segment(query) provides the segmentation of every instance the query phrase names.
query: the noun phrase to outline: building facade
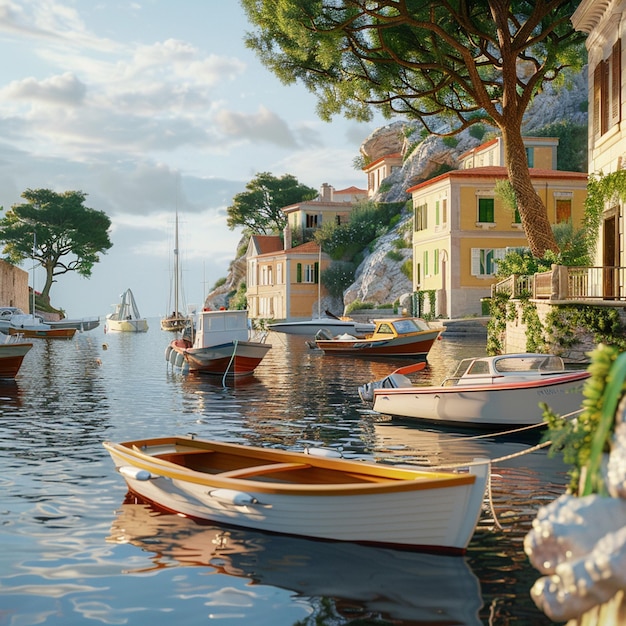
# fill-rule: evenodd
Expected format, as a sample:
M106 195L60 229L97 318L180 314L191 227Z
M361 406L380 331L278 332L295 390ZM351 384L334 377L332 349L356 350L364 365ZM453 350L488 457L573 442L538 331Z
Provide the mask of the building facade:
M572 24L577 30L587 33L586 45L588 52L588 81L589 127L588 134L589 156L589 173L600 176L614 173L626 168L626 132L621 121L624 116L623 95L625 91L623 52L624 48L623 41L626 28L623 17L626 13L626 2L622 0L583 0L572 16ZM606 267L622 267L626 265L624 201L614 197L604 206L596 253L595 265ZM620 285L622 291L626 286Z
M320 281L321 271L330 265L330 258L325 254L320 252L320 247L312 241L292 248L284 249L281 237L276 236L256 236L250 238L247 256L247 300L250 319L297 320L318 317L321 299L329 294Z
M495 192L496 181L508 179L506 169L500 165L476 167L451 171L407 189L412 196L414 211L413 254L413 290L435 291L436 297L436 314L445 318L454 318L481 314L481 299L490 295L498 262L510 249L527 247L528 243L518 213L505 206ZM546 206L551 224L570 221L579 228L583 218L586 193L587 175L583 173L531 169L531 177L535 188Z

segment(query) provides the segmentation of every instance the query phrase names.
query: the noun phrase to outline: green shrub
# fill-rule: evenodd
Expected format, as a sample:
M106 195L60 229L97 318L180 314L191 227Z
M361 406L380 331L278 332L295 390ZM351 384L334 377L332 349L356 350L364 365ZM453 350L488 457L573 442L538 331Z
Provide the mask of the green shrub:
M386 253L386 257L394 261L398 262L402 260L403 259L403 255L399 252L396 250L391 250Z
M354 282L355 270L354 264L349 262L333 261L329 267L321 272L321 281L328 291L331 296L335 298L342 298L344 290Z
M373 303L358 301L360 300L356 300L346 307L346 314L348 315L352 312L358 310L362 310L373 309L375 308Z

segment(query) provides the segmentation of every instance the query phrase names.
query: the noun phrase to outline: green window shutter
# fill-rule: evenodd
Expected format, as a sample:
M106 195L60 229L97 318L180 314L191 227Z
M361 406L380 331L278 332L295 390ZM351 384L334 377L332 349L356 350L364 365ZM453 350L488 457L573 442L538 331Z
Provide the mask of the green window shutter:
M319 262L315 262L314 267L314 280L313 282L317 284L319 281Z
M439 201L436 201L435 208L435 224L437 227L440 223L440 205Z
M482 223L494 223L494 198L479 198L478 205L478 221Z
M297 265L297 276L296 281L297 283L301 283L302 281L302 265L303 264L299 263Z

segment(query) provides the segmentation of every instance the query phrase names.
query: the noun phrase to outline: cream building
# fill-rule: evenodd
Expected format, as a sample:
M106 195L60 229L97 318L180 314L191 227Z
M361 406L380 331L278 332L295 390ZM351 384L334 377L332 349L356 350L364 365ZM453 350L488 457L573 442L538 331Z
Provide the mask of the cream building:
M572 16L572 22L575 29L587 33L589 102L589 173L597 175L611 174L626 167L626 134L622 120L624 113L623 96L624 92L623 49L622 41L625 33L626 0L583 0ZM606 205L603 213L596 254L596 265L606 267L622 267L626 265L624 201L614 199ZM625 288L624 284L604 286L605 295L612 296L606 289L619 289L622 295Z

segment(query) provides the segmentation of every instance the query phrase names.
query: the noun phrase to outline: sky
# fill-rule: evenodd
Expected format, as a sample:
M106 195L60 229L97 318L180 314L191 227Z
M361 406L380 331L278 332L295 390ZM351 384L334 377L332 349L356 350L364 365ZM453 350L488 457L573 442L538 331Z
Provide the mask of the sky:
M218 279L226 277L242 233L226 227L228 205L258 173L291 174L303 184L318 189L326 182L338 189L367 186L365 174L353 167L361 144L376 128L388 123L379 118L368 124L337 117L325 123L316 114L317 97L300 84L283 85L244 44L245 33L252 29L238 0L0 0L0 197L4 211L24 201L20 195L27 189L75 190L88 194L84 206L107 213L112 222L110 236L113 246L94 267L90 279L72 273L59 276L51 291L51 305L64 310L69 318L104 316L112 311L126 287L132 289L142 317L161 317L170 312L175 213L179 213L179 244L184 300L199 307ZM44 287L44 273L29 261L23 266L37 292Z

